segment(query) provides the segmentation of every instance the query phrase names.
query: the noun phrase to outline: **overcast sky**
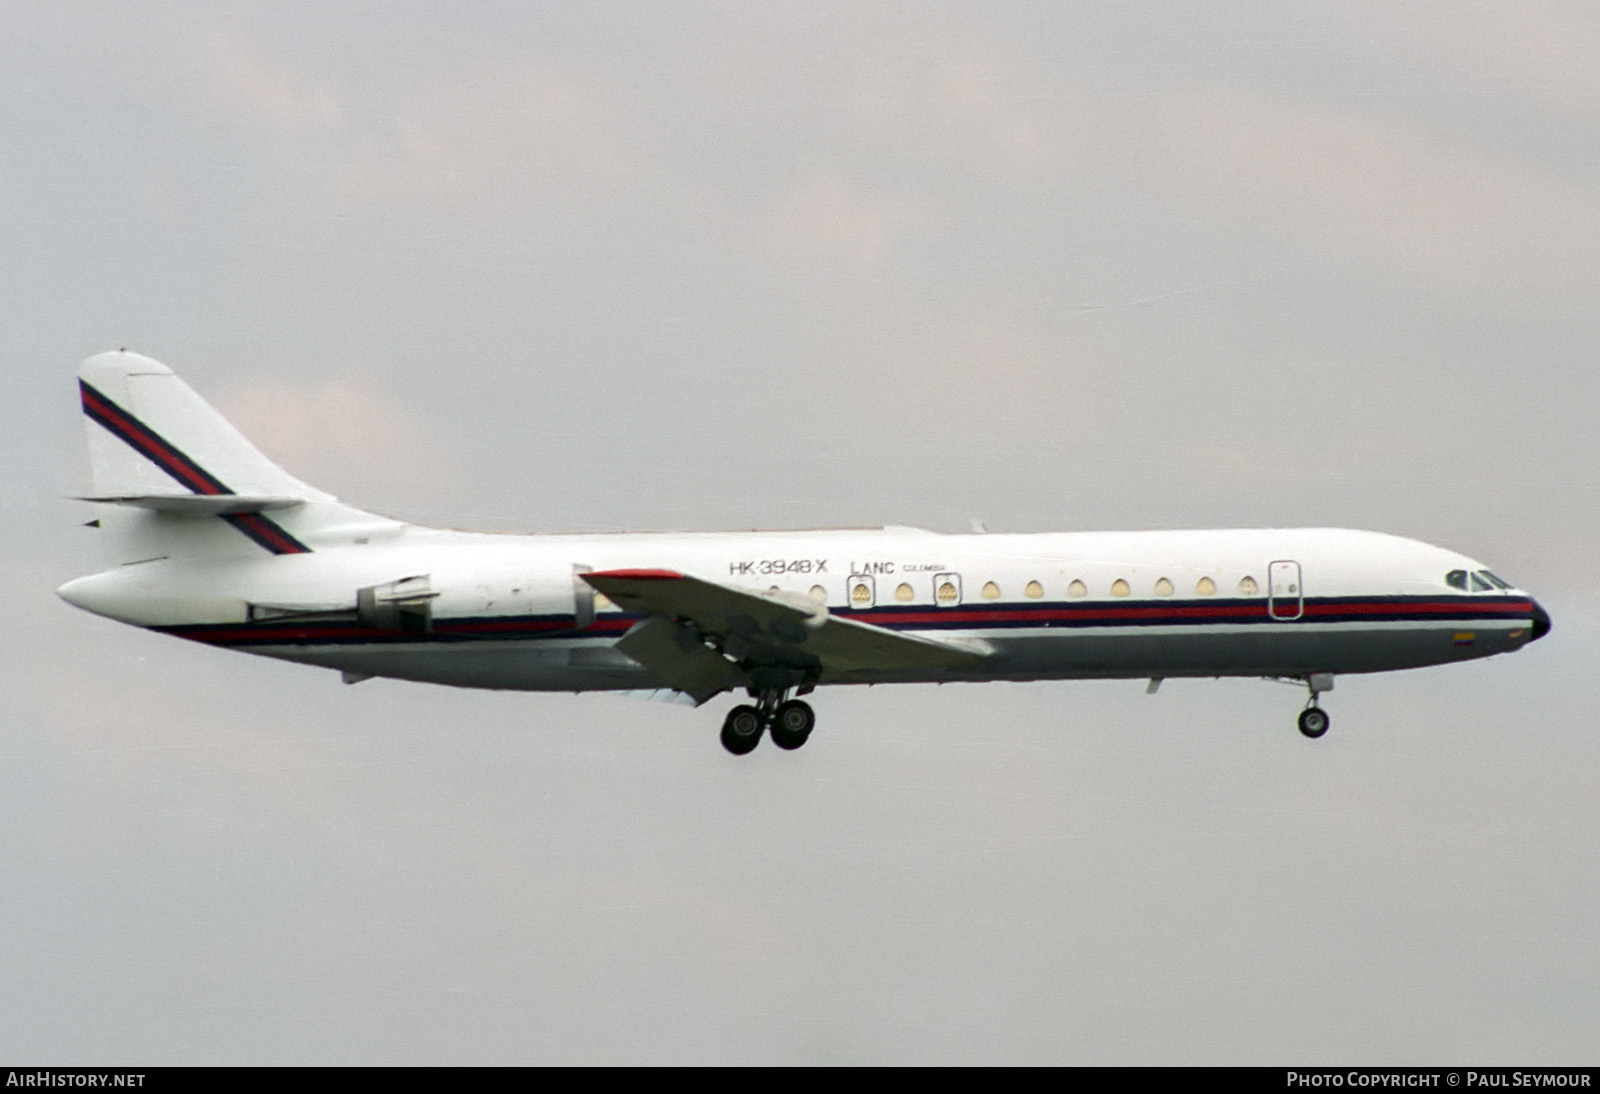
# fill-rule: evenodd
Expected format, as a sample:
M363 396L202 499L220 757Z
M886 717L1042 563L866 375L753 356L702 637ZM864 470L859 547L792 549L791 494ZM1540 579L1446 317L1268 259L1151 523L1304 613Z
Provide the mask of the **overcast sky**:
M16 617L0 638L0 1059L15 1063L384 1062L1600 1062L1600 685L1600 504L1600 12L1592 3L664 4L97 4L8 0L0 5L0 430L10 469L0 488L0 554ZM715 742L725 701L698 711L608 697L479 694L338 676L150 636L68 608L53 588L100 565L89 518L73 370L81 357L121 345L166 361L297 475L360 505L421 522L516 531L912 524L943 530L1341 525L1408 534L1480 557L1537 594L1556 620L1550 639L1500 660L1337 683L1323 741L1293 731L1303 692L1261 681L1006 685L823 691L807 749L729 758Z

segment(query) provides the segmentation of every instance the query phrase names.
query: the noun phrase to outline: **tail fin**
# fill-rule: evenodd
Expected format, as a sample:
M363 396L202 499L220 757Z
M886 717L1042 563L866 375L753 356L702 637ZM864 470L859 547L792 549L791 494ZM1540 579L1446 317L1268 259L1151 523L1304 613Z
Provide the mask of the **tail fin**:
M196 557L266 551L277 554L310 552L320 530L383 520L338 504L334 497L300 481L269 460L234 427L164 364L123 350L89 357L79 369L79 387L87 428L94 501L116 503L125 509L102 517L102 527L110 532L112 561L122 563L157 557Z

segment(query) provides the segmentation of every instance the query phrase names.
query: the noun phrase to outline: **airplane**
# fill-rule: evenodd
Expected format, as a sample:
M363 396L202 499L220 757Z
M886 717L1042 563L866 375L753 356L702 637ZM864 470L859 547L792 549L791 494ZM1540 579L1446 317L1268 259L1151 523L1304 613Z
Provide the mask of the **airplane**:
M748 755L766 735L782 750L804 746L816 722L805 696L821 685L1017 681L1101 678L1148 679L1151 692L1167 677L1256 677L1289 680L1310 693L1297 725L1308 739L1324 736L1331 721L1318 702L1337 677L1473 660L1519 649L1550 631L1550 617L1531 595L1465 555L1393 534L1327 528L954 535L901 527L838 530L510 535L427 528L350 507L276 466L164 364L122 349L89 357L78 370L95 504L109 566L61 586L58 595L79 608L165 635L340 671L348 684L378 676L491 690L648 692L699 705L727 692L746 693L722 721L721 742L730 753Z

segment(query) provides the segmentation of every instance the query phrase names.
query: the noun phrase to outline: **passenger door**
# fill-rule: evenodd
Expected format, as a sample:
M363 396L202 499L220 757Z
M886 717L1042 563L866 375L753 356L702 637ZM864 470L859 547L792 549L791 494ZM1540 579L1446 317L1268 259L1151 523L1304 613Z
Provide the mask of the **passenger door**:
M1274 619L1289 620L1300 618L1303 612L1303 594L1300 565L1295 561L1281 560L1272 562L1269 567L1268 598L1269 615Z

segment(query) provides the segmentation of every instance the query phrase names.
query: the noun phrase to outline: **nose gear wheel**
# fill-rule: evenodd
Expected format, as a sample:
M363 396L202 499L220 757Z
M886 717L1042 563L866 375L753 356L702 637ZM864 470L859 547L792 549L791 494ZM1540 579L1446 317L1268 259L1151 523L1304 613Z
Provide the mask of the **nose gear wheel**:
M1312 705L1302 711L1298 719L1298 727L1300 732L1308 738L1314 739L1319 738L1327 732L1330 724L1329 715L1318 706Z

